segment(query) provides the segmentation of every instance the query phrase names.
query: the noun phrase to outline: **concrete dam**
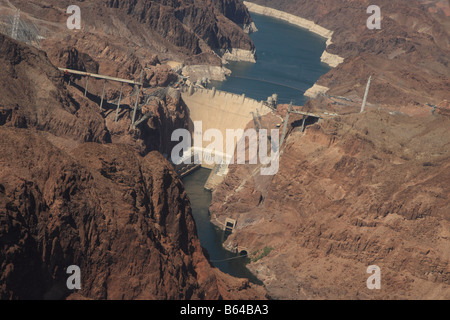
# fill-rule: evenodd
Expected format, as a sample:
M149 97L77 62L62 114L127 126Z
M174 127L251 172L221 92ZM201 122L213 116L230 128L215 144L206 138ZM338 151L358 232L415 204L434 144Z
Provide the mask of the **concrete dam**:
M256 114L264 115L273 111L266 102L260 101L246 97L245 95L240 95L214 89L208 89L191 86L184 86L180 89L183 100L187 105L191 120L189 130L193 136L198 133L194 132L194 122L201 121L203 133L210 129L216 129L221 131L223 137L227 136L226 130L236 130L240 129L244 130ZM224 177L228 171L228 165L224 163L212 165L206 163L212 160L215 154L211 154L211 150L205 149L211 142L202 140L202 150L198 150L194 147L191 154L197 152L201 151L202 157L201 166L212 169L211 175L205 186L207 189L211 189L219 183ZM235 150L237 142L234 138L233 141L223 141L223 150ZM222 154L223 158L231 157L233 154Z
M240 95L218 90L184 86L181 91L183 99L189 110L192 122L199 121L203 121L203 131L210 129L220 129L222 133L226 137L226 129L245 129L248 123L253 120L252 114L258 113L263 116L273 110L264 102L245 97L245 95Z

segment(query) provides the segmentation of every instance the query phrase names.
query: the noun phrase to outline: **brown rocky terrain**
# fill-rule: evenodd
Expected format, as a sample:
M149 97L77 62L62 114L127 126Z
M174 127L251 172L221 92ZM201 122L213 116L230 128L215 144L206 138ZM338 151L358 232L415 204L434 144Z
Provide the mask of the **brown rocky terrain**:
M82 272L82 288L77 294L94 299L193 299L248 298L263 297L263 293L250 287L248 282L224 275L211 267L205 257L197 237L187 198L180 181L168 163L158 153L151 153L142 159L131 147L85 143L67 153L56 147L43 134L24 129L1 127L2 166L1 175L1 237L2 241L1 260L1 299L58 299L66 297L69 293L65 285L67 277L64 270L71 265L78 265Z
M103 1L97 0L77 3L81 10L82 30L70 30L65 26L69 15L65 10L74 3L68 0L60 1L41 1L7 0L0 7L5 14L14 14L14 9L20 8L22 19L28 19L36 24L41 35L47 39L43 41L43 46L47 48L59 47L71 40L78 50L91 55L96 59L101 56L127 53L128 58L135 56L142 60L150 55L157 54L164 60L174 60L194 64L202 64L206 61L213 61L217 64L222 64L216 52L233 48L253 51L254 46L248 35L242 28L252 23L249 13L240 0L216 0L211 2L206 0L184 1L143 1ZM120 63L121 59L111 59ZM96 51L101 51L96 55L92 54ZM122 50L115 50L118 46Z
M253 21L240 0L150 1L77 1L82 10L82 31L67 30L65 11L71 1L0 0L0 17L22 8L21 18L36 23L43 38L39 44L46 53L0 35L0 260L0 299L52 298L57 299L247 299L264 298L267 292L245 280L232 278L211 267L197 237L189 203L179 178L162 155L171 151L169 135L175 128L186 127L190 119L183 101L173 91L142 105L138 116L151 115L135 129L130 129L134 90L126 85L117 123L114 100L118 98L119 84L108 83L105 107L98 110L103 81L90 80L88 97L83 97L85 79L74 77L68 87L56 66L138 80L142 72L146 86L140 98L174 81L177 76L166 63L174 61L190 65L203 64L221 66L220 51L228 48L255 49L245 30ZM225 181L213 192L212 220L220 225L228 216L237 220L237 229L225 244L228 248L245 247L254 261L248 266L264 283L270 296L279 299L450 299L449 120L450 110L449 11L445 1L377 1L382 10L382 30L366 29L368 1L320 0L256 0L251 1L298 15L334 31L329 52L344 57L344 62L319 79L318 84L331 88L328 93L353 99L357 103L320 96L301 108L313 112L332 111L340 115L319 120L309 119L305 134L298 129L301 118L292 115L278 173L274 178L255 175L255 166L232 166ZM82 269L82 290L74 294L65 290L66 268L74 263ZM382 290L367 290L368 265L381 266ZM359 106L369 74L373 76L367 112L359 115ZM286 114L286 106L279 106L279 113L263 117L265 127L275 127ZM426 103L437 105L434 114Z
M384 111L370 111L362 115L356 113L330 119L308 126L304 134L297 128L291 131L284 147L278 174L272 178L262 178L253 166L233 166L224 183L214 190L211 209L213 221L223 222L228 217L238 220L237 231L228 239L226 246L233 248L237 246L246 247L255 258L264 247L273 248L269 255L249 266L265 284L269 292L274 298L289 299L366 299L370 298L397 299L450 298L449 259L450 246L449 219L450 202L449 195L449 141L448 136L450 120L447 116L437 115L417 119L403 114L390 114ZM371 291L366 288L366 267L375 264L382 269L382 291ZM293 118L291 126L300 120Z
M227 50L236 49L251 53L255 48L246 31L253 22L246 8L240 0L217 0L210 2L205 0L187 1L97 1L76 2L81 11L81 30L68 30L66 23L70 15L66 13L67 8L74 3L68 0L56 1L1 0L0 5L0 30L3 23L8 35L12 27L5 22L13 17L17 9L21 10L21 20L30 25L35 24L39 37L33 44L38 45L47 53L51 61L55 66L95 73L138 81L142 72L144 73L144 82L153 87L164 87L177 80L177 75L167 63L174 62L183 65L204 65L221 67L223 63L221 57ZM115 100L119 97L120 83L109 83L106 92L106 100ZM103 81L93 80L90 84L90 93L100 97L103 87ZM125 96L129 96L133 89L127 85L124 90ZM75 77L74 81L79 87L84 87L84 82ZM202 72L192 78L208 76Z
M117 142L132 145L142 154L155 150L167 153L172 149L166 133L175 128L188 127L188 115L182 99L164 96L162 100L153 101L146 105L140 113L153 112L151 117L134 130L130 131L132 107L135 100L130 97L131 87L125 89L123 103L119 115L118 123L114 121L116 112L114 104L109 105L101 113L98 107L103 81L91 79L88 96L84 98L84 87L85 79L73 79L73 86L65 86L60 71L38 50L32 47L24 46L0 34L1 53L0 63L4 71L3 76L0 80L4 92L1 103L0 124L25 128L33 128L50 132L54 135L70 139L74 142ZM99 64L89 56L80 54L77 50L69 46L67 50L59 52L58 59L63 62L65 67L77 66L86 71L95 71ZM109 83L106 97L117 98L119 93L116 85ZM155 79L164 79L164 72L159 72Z
M169 95L142 108L153 111L153 115L139 127L130 131L129 109L125 107L118 122L114 124L109 106L101 110L94 100L84 96L77 87L65 85L63 75L50 61L44 52L0 34L0 150L0 299L59 299L70 298L109 299L246 299L266 298L262 287L251 285L247 280L233 278L212 267L198 240L188 198L180 180L170 164L157 150L165 143L161 137L173 126L185 126L186 116L181 100L175 95ZM71 65L96 69L99 62L70 48L57 56ZM66 289L66 268L72 264L81 267L82 288L75 293Z
M72 140L86 142L91 141L103 143L110 141L111 137L105 125L104 120L97 110L94 111L93 104L87 99L77 101L66 91L60 71L55 68L44 54L35 48L23 45L0 33L0 65L2 72L0 83L2 91L0 104L1 108L0 115L0 124L22 128L33 128L51 133L56 136L63 136Z
M318 84L330 88L329 94L344 96L363 96L367 79L373 74L373 79L369 98L369 102L384 104L400 103L406 105L422 106L426 103L437 104L449 98L450 84L450 18L443 9L431 14L427 7L439 8L440 1L419 1L415 0L381 1L373 2L366 0L321 0L317 1L295 0L288 1L266 0L254 0L250 2L284 11L313 21L319 25L333 31L332 43L328 46L327 51L345 58L344 62L319 79ZM373 4L379 5L381 12L381 30L369 30L365 24L370 15L366 13L368 7Z
M301 16L335 32L327 51L345 58L344 62L320 78L318 84L329 87L328 95L343 96L356 102L320 96L299 109L306 111L337 113L336 117L326 117L317 122L311 117L304 133L300 131L301 116L292 115L289 122L287 139L282 150L279 173L272 177L261 177L255 165L231 166L225 181L214 190L211 210L213 222L222 225L227 217L237 220L236 230L224 245L231 250L238 246L246 248L253 260L248 266L264 283L271 297L281 299L450 299L450 190L448 184L450 180L450 129L449 107L450 77L449 16L441 1L376 1L382 11L382 29L374 31L366 29L368 1L276 1L254 0L252 2ZM368 290L366 268L374 264L381 268L381 290ZM367 111L359 114L360 105L369 74L373 76ZM263 117L264 127L273 128L281 122L276 114ZM287 106L279 106L278 116L285 118ZM434 112L426 103L438 106Z

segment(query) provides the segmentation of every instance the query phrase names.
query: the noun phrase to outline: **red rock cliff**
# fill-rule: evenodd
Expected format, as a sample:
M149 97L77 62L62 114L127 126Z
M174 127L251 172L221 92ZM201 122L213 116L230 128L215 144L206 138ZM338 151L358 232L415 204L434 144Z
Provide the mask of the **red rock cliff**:
M120 133L111 134L97 105L64 85L62 75L49 61L43 52L24 45L4 36L0 36L1 97L0 104L0 237L0 299L61 299L68 298L115 299L226 299L265 298L263 288L251 285L247 280L235 279L211 267L198 240L189 202L180 180L168 162L157 152L144 153L144 158L134 144L111 143ZM75 293L66 289L66 269L71 265L80 266L82 276L82 289Z

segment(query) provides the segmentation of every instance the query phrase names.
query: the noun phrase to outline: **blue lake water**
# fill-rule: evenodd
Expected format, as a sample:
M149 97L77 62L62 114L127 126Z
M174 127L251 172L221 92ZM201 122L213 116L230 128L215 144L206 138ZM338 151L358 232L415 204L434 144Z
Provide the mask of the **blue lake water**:
M265 100L274 93L278 94L280 103L288 103L292 100L296 105L303 105L308 99L303 95L306 90L313 86L320 76L328 72L330 68L319 60L326 47L326 40L308 31L278 19L256 14L251 14L259 31L250 35L256 46L257 63L237 62L230 62L226 67L232 71L232 75L224 82L213 81L210 86L222 90L240 94L259 100Z

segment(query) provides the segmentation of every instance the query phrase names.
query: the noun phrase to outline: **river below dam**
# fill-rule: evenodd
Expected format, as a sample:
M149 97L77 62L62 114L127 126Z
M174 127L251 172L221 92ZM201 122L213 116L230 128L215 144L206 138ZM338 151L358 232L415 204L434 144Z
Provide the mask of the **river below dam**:
M209 253L211 262L222 271L240 278L246 278L255 283L261 283L245 266L249 261L248 258L225 250L222 245L226 238L225 232L213 224L210 220L209 207L211 203L212 196L211 192L205 189L204 186L210 173L209 169L202 168L183 178L183 183L191 203L192 210L199 238L202 245Z
M287 103L291 101L297 105L302 105L308 100L304 95L305 91L313 86L320 76L328 72L331 68L319 60L326 47L326 39L284 21L253 13L251 15L259 31L250 35L256 47L257 63L241 62L231 62L225 66L233 72L224 82L212 81L209 86L221 90L238 94L244 94L248 97L258 100L265 100L274 93L278 94L278 103Z
M258 58L256 63L236 62L231 63L226 67L232 70L232 75L225 82L211 82L210 86L221 90L239 94L244 94L248 97L259 100L265 100L274 93L278 94L278 103L292 103L302 105L307 101L303 94L308 89L313 86L320 76L326 73L330 68L321 62L320 58L326 47L326 40L304 29L292 25L280 20L256 14L251 14L259 30L250 36L256 45ZM216 227L210 220L209 208L212 197L211 192L204 189L204 185L211 171L203 168L183 178L184 185L190 200L199 238L202 245L208 251L212 264L224 272L240 278L247 278L252 282L262 284L246 267L249 259L230 252L224 249L222 245L226 238L224 231Z

